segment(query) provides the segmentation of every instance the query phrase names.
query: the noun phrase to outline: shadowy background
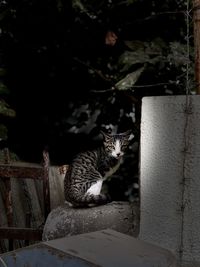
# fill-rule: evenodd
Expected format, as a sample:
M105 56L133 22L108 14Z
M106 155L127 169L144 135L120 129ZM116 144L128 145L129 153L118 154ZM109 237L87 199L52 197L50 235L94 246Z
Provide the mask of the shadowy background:
M8 147L20 160L37 162L41 162L43 149L49 149L51 164L68 164L77 152L97 146L101 140L99 133L102 129L109 132L120 132L132 129L135 136L127 152L124 163L121 168L107 184L112 197L116 200L133 200L138 197L138 172L141 99L145 96L185 94L186 64L189 63L189 77L191 81L191 93L193 89L193 43L190 48L191 53L188 58L186 40L186 1L166 0L168 1L134 0L113 1L109 0L72 0L72 2L61 0L23 0L13 1L5 0L0 2L0 113L1 121L0 128L1 148Z

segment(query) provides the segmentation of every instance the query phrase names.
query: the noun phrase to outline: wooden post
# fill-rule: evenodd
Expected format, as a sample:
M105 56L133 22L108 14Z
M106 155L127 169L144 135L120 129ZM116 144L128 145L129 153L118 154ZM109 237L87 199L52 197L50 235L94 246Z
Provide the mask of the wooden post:
M11 182L10 178L5 178L4 180L6 192L5 190L5 203L7 219L8 225L9 227L13 227L13 211L12 204L11 187ZM11 239L9 239L9 250L13 250L13 240Z
M194 40L195 58L195 71L196 89L196 93L199 94L200 94L200 0L193 0L193 8L194 12L193 16L194 24Z
M11 179L9 178L4 178L5 190L5 203L8 226L11 227L13 227L13 215L12 200L11 183ZM9 164L10 162L10 155L9 150L10 149L6 148L4 150L4 162L5 164ZM9 244L9 249L10 251L13 250L13 239L10 239L8 240Z
M44 166L44 176L43 185L44 201L44 215L45 219L46 219L50 211L50 196L49 179L49 156L48 152L44 150L43 152Z

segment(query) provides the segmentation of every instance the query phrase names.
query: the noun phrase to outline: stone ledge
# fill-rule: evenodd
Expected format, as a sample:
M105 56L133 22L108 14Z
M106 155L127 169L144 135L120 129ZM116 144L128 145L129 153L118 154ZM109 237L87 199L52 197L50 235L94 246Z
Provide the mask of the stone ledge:
M66 204L58 207L54 209L50 212L45 224L43 234L43 241L55 239L67 236L70 236L85 233L101 230L108 228L136 237L138 236L139 228L139 204L131 204L128 202L112 202L108 204L90 208L71 208Z

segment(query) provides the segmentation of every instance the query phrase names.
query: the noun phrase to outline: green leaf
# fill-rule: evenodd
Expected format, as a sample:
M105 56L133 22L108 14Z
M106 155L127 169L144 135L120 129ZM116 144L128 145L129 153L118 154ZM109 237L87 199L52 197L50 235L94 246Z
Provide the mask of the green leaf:
M4 68L0 68L0 74L1 78L3 75L4 77L6 73L6 69Z
M84 12L85 11L85 7L84 6L80 0L73 0L72 3L72 7L75 8L80 9L80 11Z
M6 140L8 136L7 135L8 131L6 126L2 124L0 124L0 140Z
M172 52L168 54L168 61L169 61L177 67L183 66L189 63L190 64L192 64L192 62L190 62L190 60L187 55L187 46L186 44L182 44L174 41L170 43L170 52ZM190 50L190 58L194 56L194 52L191 47Z
M142 67L131 73L130 73L123 78L123 79L119 81L115 84L115 88L119 90L127 90L131 88L137 81L144 70L145 67L144 66Z
M133 4L133 3L137 1L138 0L122 0L124 1L120 1L114 4L117 6L117 5L121 6L119 5L124 5L128 6Z
M120 56L119 61L119 65L123 66L122 67L122 70L121 68L120 72L124 72L129 70L131 66L135 65L136 64L143 64L150 61L149 55L145 54L144 50L140 49L134 52L130 51L126 51Z
M145 43L141 41L137 40L125 40L124 42L127 47L133 51L140 50L144 50L145 48Z
M10 11L8 7L7 9L1 12L0 13L0 21L4 20L9 13L9 12Z
M164 48L165 50L165 44L162 40L162 39L157 38L150 42L143 42L136 40L128 40L124 41L125 45L132 51L126 51L120 56L119 60L120 72L125 72L129 70L133 65L138 64L142 64L146 63L155 64L160 61L162 57L162 52Z
M92 13L92 11L89 11L88 7L87 7L85 2L84 1L84 5L81 0L73 0L72 3L72 8L80 12L85 14L91 19L95 19L97 18L95 14ZM91 7L90 8L91 10Z
M9 107L9 106L5 101L1 100L0 101L0 115L2 115L8 117L15 117L16 115L15 111Z
M3 83L0 82L0 92L1 96L3 94L8 94L9 92L8 87L7 89L7 85L6 87Z

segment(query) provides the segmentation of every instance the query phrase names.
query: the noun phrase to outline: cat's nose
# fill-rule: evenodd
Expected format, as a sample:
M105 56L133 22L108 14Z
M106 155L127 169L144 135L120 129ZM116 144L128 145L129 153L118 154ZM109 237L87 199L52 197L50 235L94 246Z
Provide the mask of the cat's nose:
M119 157L120 157L121 153L117 153L116 156Z

